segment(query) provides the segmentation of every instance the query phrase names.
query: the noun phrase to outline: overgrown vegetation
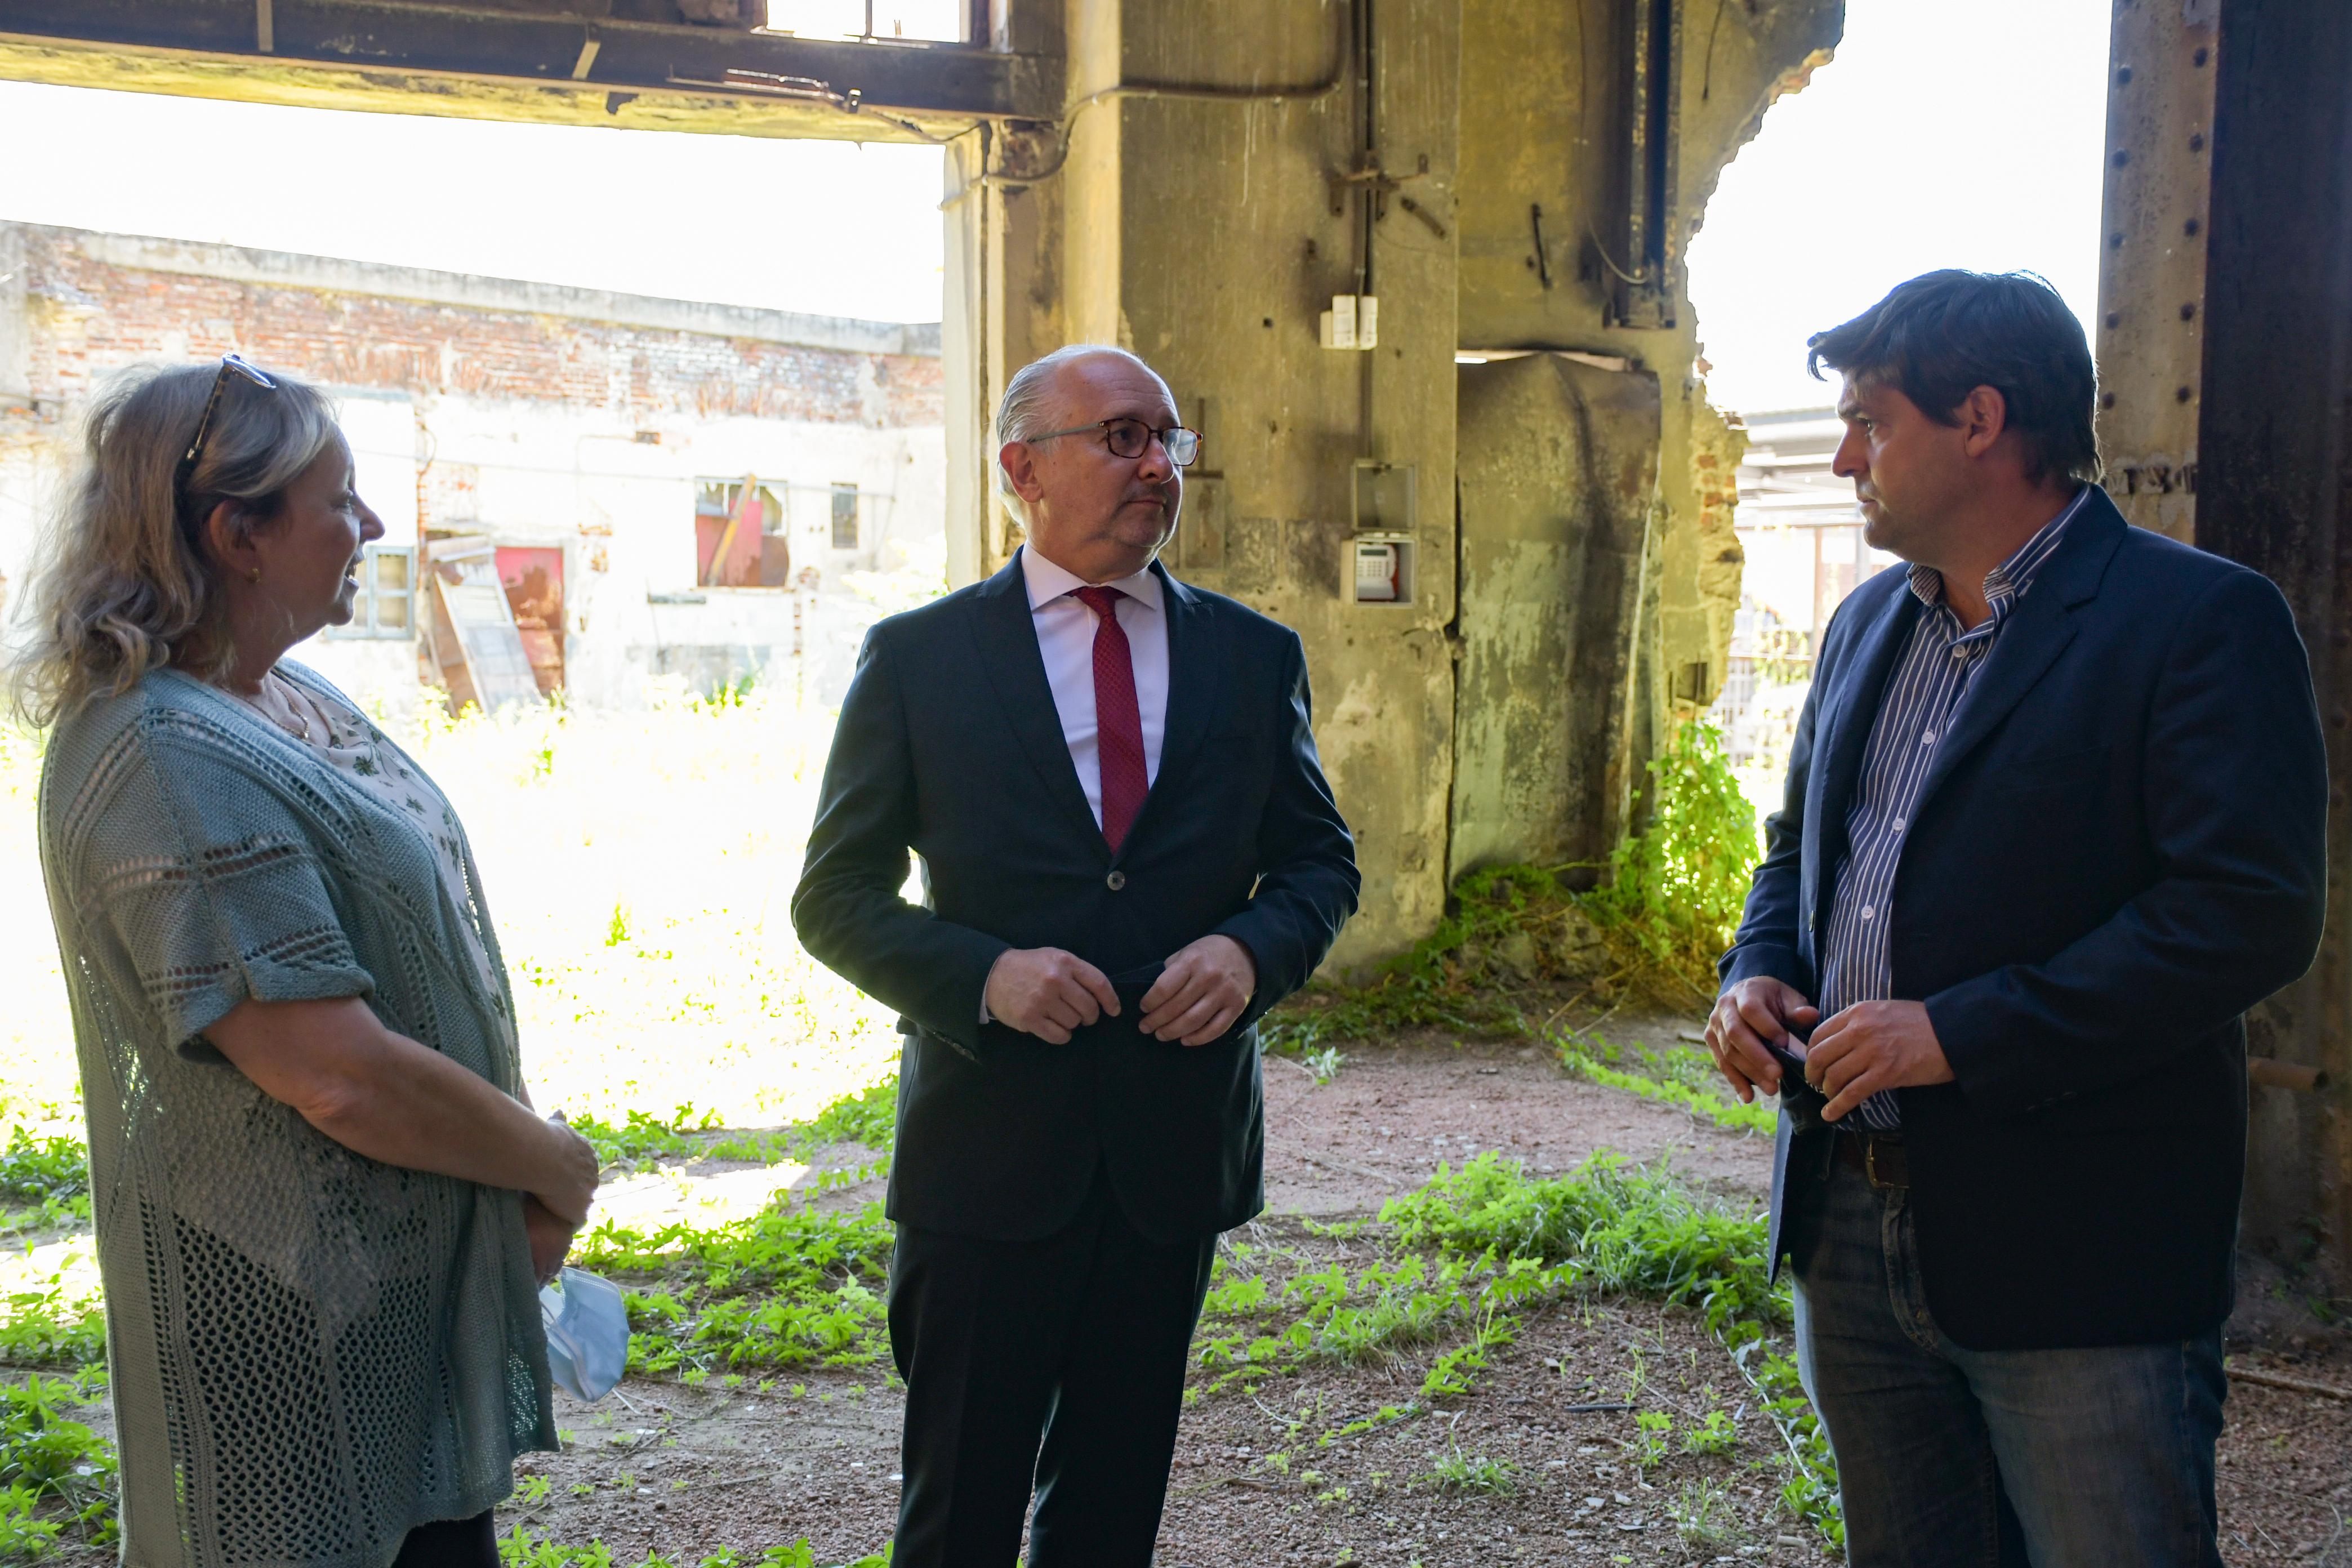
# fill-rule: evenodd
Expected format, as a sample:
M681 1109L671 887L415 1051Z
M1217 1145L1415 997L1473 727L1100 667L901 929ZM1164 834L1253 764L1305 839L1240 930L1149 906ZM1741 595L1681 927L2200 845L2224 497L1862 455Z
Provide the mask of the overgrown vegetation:
M1378 1244L1376 1259L1355 1268L1336 1263L1283 1272L1279 1249L1228 1243L1206 1305L1194 1355L1213 1375L1193 1395L1209 1398L1231 1385L1247 1393L1324 1360L1380 1363L1421 1373L1417 1400L1320 1433L1319 1445L1423 1415L1474 1388L1491 1352L1514 1341L1530 1307L1562 1295L1637 1296L1696 1310L1777 1426L1790 1460L1781 1490L1782 1507L1838 1543L1843 1538L1829 1448L1781 1347L1790 1316L1788 1292L1767 1282L1764 1217L1700 1197L1670 1174L1601 1154L1563 1177L1538 1178L1491 1152L1440 1172L1418 1192L1388 1202L1376 1226L1349 1227L1349 1236ZM1639 1411L1631 1457L1644 1469L1675 1454L1723 1455L1737 1437L1730 1415L1715 1408L1679 1433L1667 1411ZM1475 1464L1455 1452L1429 1479L1448 1489L1477 1489Z
M882 1296L894 1230L876 1204L850 1215L796 1205L788 1198L755 1216L707 1230L677 1223L647 1234L606 1223L582 1238L572 1259L581 1268L624 1276L633 1332L628 1363L632 1372L705 1376L716 1372L872 1363L885 1353Z
M22 1124L11 1126L5 1148L0 1150L0 1232L31 1230L89 1223L90 1217L87 1151L79 1140L61 1135L38 1135Z
M1685 1008L1712 1000L1715 962L1735 932L1758 850L1754 812L1724 758L1720 732L1694 721L1648 766L1648 824L1617 847L1600 887L1574 892L1562 878L1583 868L1516 865L1482 868L1457 882L1440 928L1360 988L1314 991L1270 1018L1265 1033L1271 1048L1299 1051L1422 1026L1486 1035L1536 1036L1580 999L1606 1005L1637 1001ZM1529 1018L1524 1007L1541 984L1571 993L1544 1018Z
M894 1232L877 1204L851 1213L821 1210L788 1193L759 1215L712 1228L677 1223L647 1231L604 1222L579 1239L572 1260L576 1266L624 1277L633 1331L629 1363L632 1372L690 1378L810 1365L864 1365L882 1358L886 1326L881 1297ZM666 1123L634 1112L623 1130L581 1127L604 1158L675 1156L773 1162L845 1142L887 1155L895 1141L896 1075L834 1102L810 1120L772 1133L708 1139L689 1105Z
M502 1568L623 1568L600 1541L583 1546L562 1545L544 1538L530 1536L520 1524L499 1542ZM653 1554L639 1561L633 1568L819 1568L818 1560L805 1537L789 1545L775 1545L755 1552L725 1549L693 1561ZM887 1544L881 1552L856 1560L840 1568L888 1568L892 1552Z
M104 1546L115 1539L115 1460L113 1447L71 1415L101 1395L105 1374L94 1371L70 1380L34 1375L19 1384L0 1385L0 1562L24 1562L47 1553L68 1535L87 1545Z

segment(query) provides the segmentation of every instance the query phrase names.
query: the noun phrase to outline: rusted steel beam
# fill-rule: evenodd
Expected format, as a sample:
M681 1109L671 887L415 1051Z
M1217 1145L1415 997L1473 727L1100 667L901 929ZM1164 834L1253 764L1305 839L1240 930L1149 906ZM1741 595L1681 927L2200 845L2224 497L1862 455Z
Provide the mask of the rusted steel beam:
M619 108L644 95L716 100L874 126L873 140L904 139L909 128L882 116L909 119L937 134L984 119L1055 119L1062 109L1060 61L966 45L834 42L730 28L475 5L404 4L393 0L0 0L0 44L121 58L129 88L159 59L241 68L252 76L255 98L308 102L354 77L446 98L452 79L501 92L526 86ZM313 97L300 97L306 73L318 73Z

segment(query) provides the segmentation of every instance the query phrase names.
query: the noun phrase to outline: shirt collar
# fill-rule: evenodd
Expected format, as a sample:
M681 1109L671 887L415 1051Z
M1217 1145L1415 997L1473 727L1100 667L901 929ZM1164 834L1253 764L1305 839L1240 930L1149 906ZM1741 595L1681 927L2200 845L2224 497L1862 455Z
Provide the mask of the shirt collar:
M2031 588L2036 574L2061 543L2066 525L2081 511L2090 493L2090 487L2084 484L2060 513L1986 575L1985 592L1995 623L2004 616L2012 604ZM1944 606L1943 578L1935 568L1914 563L1909 569L1909 588L1924 605L1933 608Z
M1028 599L1033 613L1047 604L1089 584L1045 557L1032 546L1024 543L1019 554ZM1102 584L1116 590L1155 612L1162 608L1160 581L1148 565L1142 572Z

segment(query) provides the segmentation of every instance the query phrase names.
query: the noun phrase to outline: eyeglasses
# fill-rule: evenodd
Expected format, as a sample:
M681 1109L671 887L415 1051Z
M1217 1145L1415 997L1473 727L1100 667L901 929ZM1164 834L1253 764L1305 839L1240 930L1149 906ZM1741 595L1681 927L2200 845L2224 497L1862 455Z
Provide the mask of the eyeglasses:
M1198 433L1181 426L1154 430L1139 419L1122 417L1022 438L1031 443L1100 430L1108 449L1115 456L1130 459L1142 458L1153 437L1160 440L1171 464L1179 468L1190 467L1198 458L1202 438Z
M225 353L193 437L174 471L174 490L182 489L193 475L216 411L233 373L264 390L275 391L278 384L236 353Z

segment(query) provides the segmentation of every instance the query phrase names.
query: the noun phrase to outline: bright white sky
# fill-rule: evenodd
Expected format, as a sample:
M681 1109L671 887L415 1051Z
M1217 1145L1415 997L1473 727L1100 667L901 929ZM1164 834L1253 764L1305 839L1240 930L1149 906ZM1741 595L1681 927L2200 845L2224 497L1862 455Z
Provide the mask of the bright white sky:
M0 192L0 218L171 237L883 321L934 321L941 315L940 154L929 148L698 136L332 112L0 82L0 145L71 150L69 156L13 159ZM2108 0L1849 0L1845 37L1833 62L1768 113L1762 132L1727 170L1691 252L1691 284L1719 406L1759 410L1827 403L1834 389L1804 374L1804 339L1860 311L1901 279L1938 266L2033 268L2051 279L2087 322L2095 303ZM775 20L814 32L850 25L860 0L788 0ZM944 0L901 0L877 7L925 32ZM188 176L254 170L228 182Z
M1711 372L1710 398L1719 406L1757 412L1830 404L1838 384L1815 382L1804 372L1805 339L1860 313L1900 280L1939 267L2035 270L2049 279L2089 328L2096 304L2109 0L1975 0L1933 5L1921 0L1848 0L1845 35L1832 63L1768 112L1761 132L1727 168L1690 250L1690 287Z
M932 147L785 141L353 113L0 82L0 147L47 147L53 156L11 158L0 187L0 219L183 238L635 292L887 321L939 321L942 308L942 155Z

